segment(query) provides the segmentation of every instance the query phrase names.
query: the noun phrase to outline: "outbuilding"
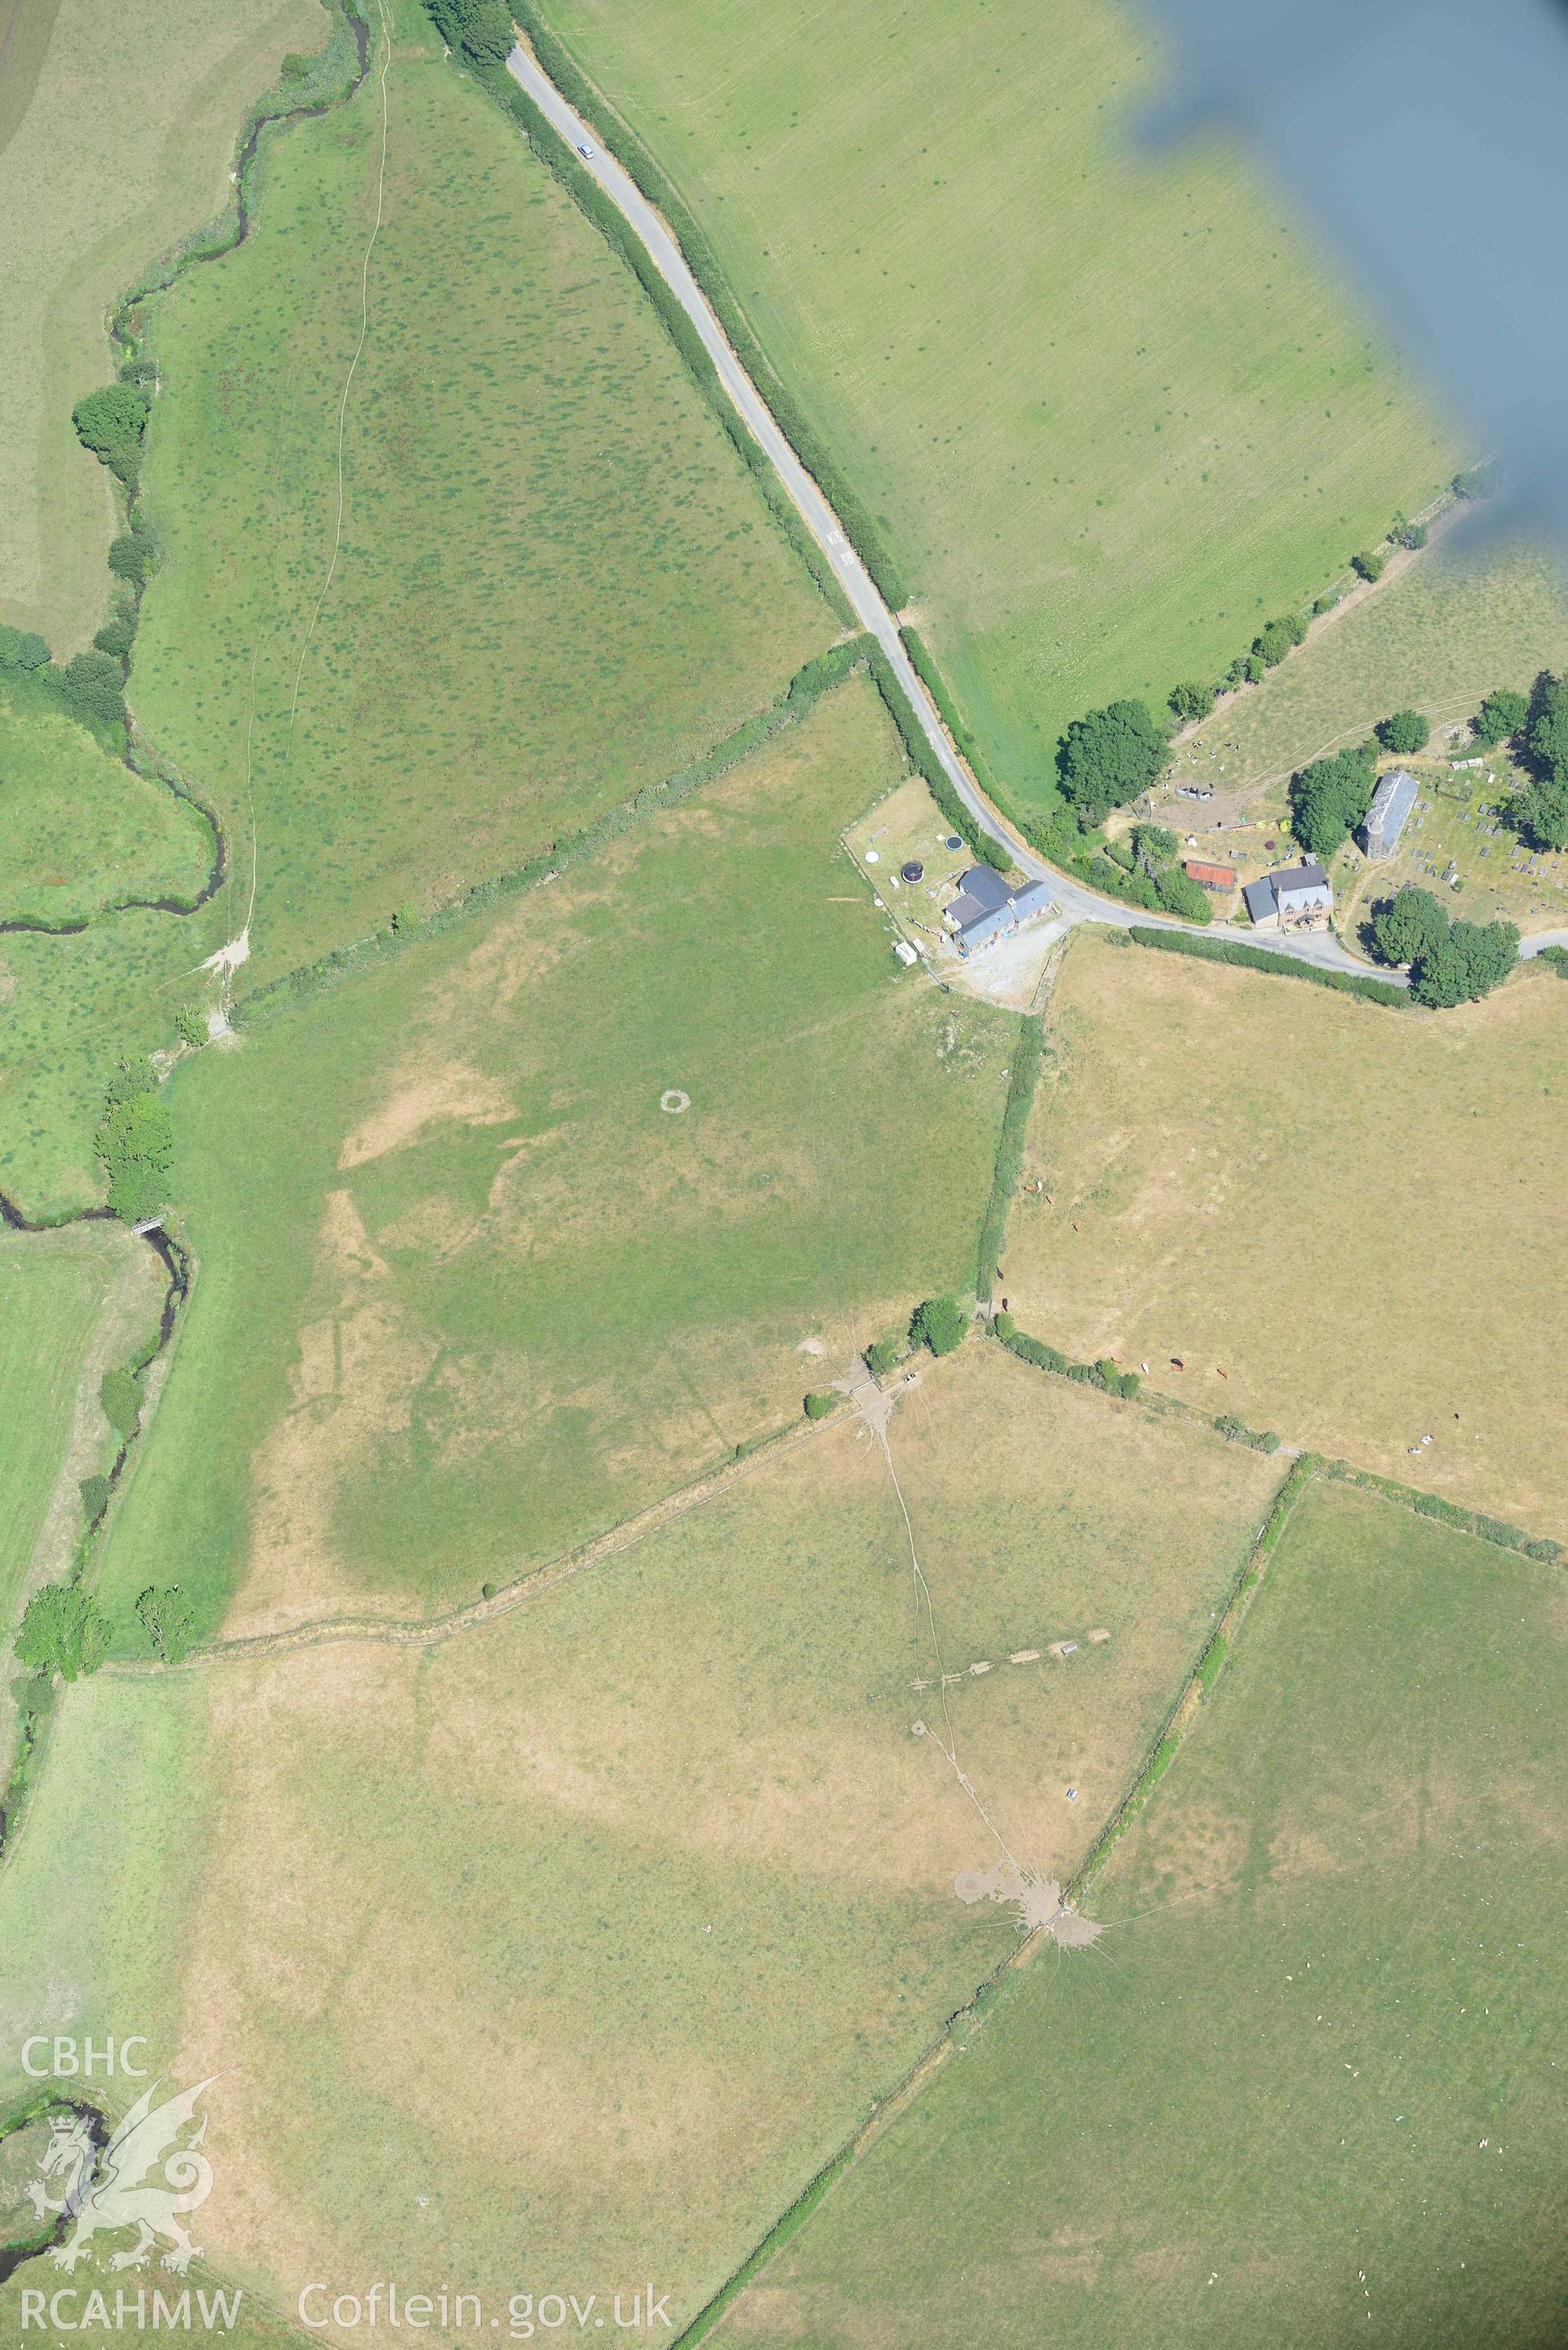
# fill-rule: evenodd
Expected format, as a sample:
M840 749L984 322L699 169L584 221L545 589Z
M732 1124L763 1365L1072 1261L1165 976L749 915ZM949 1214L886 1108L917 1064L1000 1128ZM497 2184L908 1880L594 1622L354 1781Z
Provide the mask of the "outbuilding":
M1183 870L1189 878L1206 889L1220 894L1227 893L1235 888L1238 877L1235 869L1223 865L1190 859L1184 864Z

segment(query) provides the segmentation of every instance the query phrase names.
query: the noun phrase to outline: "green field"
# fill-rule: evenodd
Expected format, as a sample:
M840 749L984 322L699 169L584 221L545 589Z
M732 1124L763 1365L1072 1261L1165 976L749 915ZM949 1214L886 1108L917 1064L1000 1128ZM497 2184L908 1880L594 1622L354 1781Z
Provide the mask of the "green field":
M938 658L1009 792L1039 804L1064 723L1116 693L1163 695L1179 678L1218 674L1273 612L1314 596L1402 506L1415 512L1453 469L1455 445L1252 173L1229 153L1201 150L1154 166L1130 152L1128 123L1159 87L1147 33L1112 8L997 0L980 18L922 0L825 16L801 0L759 14L743 0L541 0L545 18L651 150L707 234L760 344L884 529Z
M1089 1906L1108 1929L1094 1950L1036 1959L947 2066L736 2306L726 2334L771 2345L1035 2345L1047 2308L1053 2344L1383 2345L1484 2337L1541 2345L1558 2339L1568 2266L1555 2210L1568 2144L1555 2045L1568 2018L1559 1962L1568 1738L1568 1615L1561 1577L1345 1489L1316 1487L1299 1507L1212 1703Z
M956 1899L953 1878L994 1858L992 1836L930 1739L910 1735L932 1651L913 1596L902 1519L879 1443L850 1419L754 1461L726 1489L511 1610L419 1653L360 1640L136 1680L108 1674L67 1695L46 1780L0 1893L0 2002L59 1982L64 2028L149 2032L154 2061L182 2081L231 2067L209 2099L217 2189L202 2219L210 2260L286 2307L308 2277L440 2273L486 2293L572 2279L580 2295L654 2279L690 2316L1017 1939L1006 1908ZM950 1657L1102 1627L1110 1638L1070 1659L996 1668L952 1697L961 1758L1011 1840L1043 1866L1078 1858L1191 1661L1276 1480L1254 1455L1032 1373L993 1347L973 1345L902 1392L888 1439ZM113 1781L112 1814L88 1792Z
M1005 1087L1012 1021L902 972L836 836L903 772L902 754L872 686L855 677L725 778L639 825L577 871L451 931L186 1065L170 1087L182 1158L174 1186L202 1267L157 1435L134 1475L109 1570L128 1595L165 1558L214 1623L238 1588L244 1621L263 1625L375 1599L402 1609L449 1606L552 1555L721 1460L737 1444L798 1415L802 1398L927 1294L970 1281Z
M249 978L289 968L513 865L683 766L771 698L836 627L632 278L487 99L442 63L421 9L406 0L389 70L386 215L369 263L368 333L346 418L344 545L302 669L310 617L327 579L336 512L336 417L355 343L381 145L378 78L349 106L265 134L251 187L252 234L235 252L188 269L143 317L161 371L142 500L166 556L147 596L129 691L146 739L223 814L233 881L195 920L127 913L70 941L0 940L0 1184L35 1213L58 1213L102 1195L91 1144L105 1084L120 1055L172 1044L176 1014L213 993L194 967L245 922L254 799L259 868ZM286 723L297 672L301 694L292 749ZM42 861L26 884L31 899L55 866Z
M107 1085L122 1057L172 1045L180 1009L215 999L215 989L194 967L222 935L228 894L223 891L203 912L192 919L140 910L101 917L80 934L12 933L0 939L0 1189L31 1215L57 1217L101 1201L106 1185L92 1146Z
M109 582L104 562L115 523L108 474L78 444L70 421L74 403L111 374L105 315L158 254L217 213L231 195L228 176L244 110L274 78L285 52L319 48L327 21L316 0L148 0L130 9L113 0L20 0L5 9L5 66L0 87L0 244L7 295L0 315L0 373L7 390L0 448L0 619L41 631L62 657L81 648L106 616Z
M128 1359L156 1330L161 1287L160 1267L150 1251L118 1226L104 1224L36 1234L0 1229L0 1627L14 1624L20 1595L31 1574L60 1573L68 1565L81 1523L75 1479L104 1469L114 1444L96 1400L98 1381L106 1368ZM0 1636L0 1652L9 1665L9 1630Z
M187 275L153 309L149 335L161 370L146 473L146 504L169 554L147 597L131 689L144 727L227 815L245 889L252 810L258 834L254 970L272 975L382 925L405 900L426 906L524 859L704 753L837 631L635 281L489 99L445 63L418 0L400 0L388 71L384 212L365 276L369 322L345 416L343 535L335 567L338 411L361 328L361 276L374 225L382 158L381 69L389 52L378 26L371 71L353 102L273 136L264 149L252 235L236 252Z
M211 828L188 805L161 785L140 775L102 749L91 735L43 697L10 683L0 691L0 920L78 921L125 899L169 898L192 903L207 877L214 849Z
M1257 688L1240 692L1199 734L1220 757L1179 759L1174 779L1187 780L1189 770L1222 793L1268 793L1280 806L1290 774L1314 757L1367 737L1376 723L1397 709L1417 708L1438 728L1469 719L1487 692L1502 683L1527 691L1540 669L1568 665L1568 598L1552 556L1529 544L1485 542L1472 553L1467 531L1458 529L1369 590L1358 591Z

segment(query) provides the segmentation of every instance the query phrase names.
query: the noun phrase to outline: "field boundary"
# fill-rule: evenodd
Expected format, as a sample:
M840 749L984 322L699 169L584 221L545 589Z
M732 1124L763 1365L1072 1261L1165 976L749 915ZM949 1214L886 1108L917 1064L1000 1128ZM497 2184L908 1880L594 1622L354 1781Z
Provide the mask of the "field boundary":
M1271 1443L1231 1414L1210 1415L1184 1399L1156 1388L1141 1387L1127 1399L1135 1401L1152 1416L1177 1419L1254 1451L1273 1451L1289 1458L1316 1460L1325 1476L1375 1492L1422 1516L1538 1563L1568 1564L1568 1546L1549 1536L1536 1536L1492 1515L1360 1467L1345 1459L1326 1456L1277 1439ZM1021 1330L1012 1316L993 1316L991 1334L1008 1350L1040 1371L1081 1385L1094 1385L1095 1366L1073 1363L1063 1352Z
M985 1308L990 1305L999 1271L1010 1210L1022 1172L1023 1151L1044 1055L1045 1015L1042 1011L1022 1016L1013 1047L1009 1091L1001 1127L991 1193L983 1217L979 1239L976 1291L977 1303Z
M1254 1543L1238 1572L1219 1618L1120 1804L1104 1826L1063 1896L1079 1904L1121 1838L1146 1806L1157 1785L1173 1762L1190 1727L1223 1670L1241 1627L1298 1501L1308 1486L1324 1473L1325 1465L1318 1456L1304 1453L1293 1460Z
M1137 924L1129 926L1126 934L1137 946L1293 978L1338 992L1356 995L1392 1008L1417 1009L1406 984L1368 972L1365 975L1334 970L1232 939L1212 937L1200 931L1175 931Z
M1040 1928L1025 1936L995 1964L890 2089L875 2100L866 2119L824 2162L724 2283L676 2338L672 2350L691 2350L718 2326L737 2297L808 2219L842 2176L905 2111L951 2054L966 2027L978 2022L999 1998L1010 1975L1032 1961L1051 1939L1048 1928ZM1320 1466L1314 1460L1293 1461L1256 1538L1249 1546L1234 1575L1220 1623L1205 1640L1124 1797L1062 1894L1063 1903L1076 1906L1091 1870L1130 1819L1129 1804L1140 1805L1168 1765L1168 1757L1154 1765L1181 1714L1176 1744L1206 1691L1192 1699L1221 1629L1233 1633L1294 1503Z
M1012 869L1015 861L1006 845L984 830L974 814L963 804L944 770L880 643L867 635L867 658L871 673L914 768L927 784L943 816L978 858L1002 872Z
M452 930L474 915L529 893L583 863L652 814L679 805L752 755L789 726L807 716L820 700L867 663L868 637L845 639L805 663L770 704L748 717L698 760L659 782L646 785L592 826L547 845L521 865L475 883L416 922L395 918L392 927L340 948L235 999L230 1017L240 1027L275 1015L386 962L417 941Z
M488 1624L540 1597L561 1584L621 1553L708 1501L720 1498L750 1474L810 1440L846 1423L843 1411L835 1411L820 1420L794 1420L746 1442L716 1466L707 1467L642 1510L474 1601L433 1617L404 1618L369 1615L314 1618L274 1631L244 1635L192 1648L177 1662L123 1657L110 1658L99 1670L119 1679L156 1679L208 1667L354 1642L412 1648L435 1646Z
M1552 1537L1533 1537L1510 1523L1367 1470L1339 1458L1325 1463L1325 1473L1333 1480L1369 1492L1449 1528L1537 1563L1562 1565L1568 1560L1564 1545Z
M1260 1529L1239 1568L1217 1623L1210 1632L1125 1794L1062 1894L1063 1902L1079 1908L1116 1847L1148 1804L1226 1669L1253 1600L1301 1498L1317 1482L1342 1482L1454 1527L1517 1556L1562 1564L1564 1553L1555 1543L1529 1546L1517 1530L1472 1512L1446 1514L1452 1506L1343 1461L1304 1451L1293 1457ZM763 2239L676 2340L675 2350L691 2350L718 2325L737 2296L794 2234L845 2173L911 2103L950 2054L966 2025L980 2021L1001 1995L1011 1973L1034 1958L1048 1937L1044 1928L1025 1938L986 1977L851 2137L824 2163ZM1204 1416L1180 1405L1174 1415L1212 1427ZM1164 1400L1150 1397L1147 1403L1158 1417Z

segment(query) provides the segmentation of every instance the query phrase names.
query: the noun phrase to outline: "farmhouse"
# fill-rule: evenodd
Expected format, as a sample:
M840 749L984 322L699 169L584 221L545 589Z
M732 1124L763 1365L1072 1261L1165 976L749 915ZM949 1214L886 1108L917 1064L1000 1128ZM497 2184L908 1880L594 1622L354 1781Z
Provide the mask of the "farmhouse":
M1401 832L1414 806L1418 790L1417 779L1407 770L1397 767L1378 781L1363 829L1363 845L1370 859L1386 858L1395 852Z
M1247 885L1242 894L1254 926L1295 931L1326 929L1332 910L1332 891L1327 874L1321 864L1304 859L1298 867L1277 869Z
M1220 894L1227 893L1234 889L1238 877L1235 869L1227 866L1198 860L1190 860L1184 864L1183 870L1189 878L1206 889Z
M961 955L967 956L999 938L1010 935L1024 923L1047 912L1053 903L1049 885L1042 879L1013 889L991 867L975 865L959 877L958 893L945 910L944 915Z

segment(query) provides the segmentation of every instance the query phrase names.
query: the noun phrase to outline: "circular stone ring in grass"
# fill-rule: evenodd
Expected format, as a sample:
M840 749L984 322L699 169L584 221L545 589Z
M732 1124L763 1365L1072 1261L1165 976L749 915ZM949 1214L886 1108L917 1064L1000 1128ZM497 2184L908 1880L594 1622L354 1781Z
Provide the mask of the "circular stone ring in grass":
M691 1107L691 1097L685 1092L678 1088L671 1088L665 1091L660 1097L659 1107L667 1114L680 1114Z

